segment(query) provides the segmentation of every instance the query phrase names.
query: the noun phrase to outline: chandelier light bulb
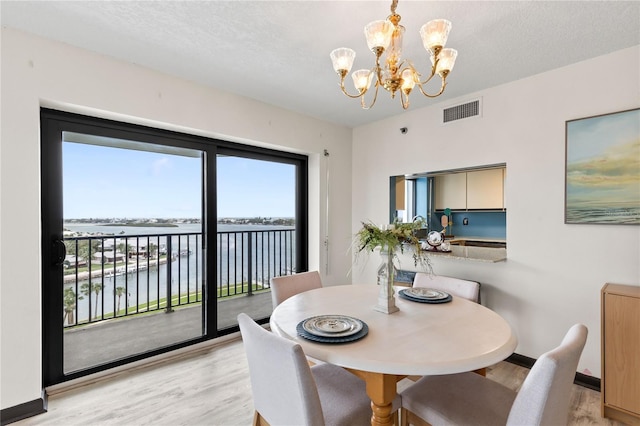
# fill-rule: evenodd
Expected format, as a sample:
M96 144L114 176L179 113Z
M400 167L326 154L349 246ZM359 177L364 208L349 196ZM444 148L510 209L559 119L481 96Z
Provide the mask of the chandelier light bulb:
M414 87L417 79L414 72L409 67L402 72L401 76L403 81L401 88L405 94L409 94Z
M330 54L333 65L335 71L340 74L340 71L345 71L345 75L351 70L356 55L355 51L349 48L343 48L334 49Z
M361 69L356 71L352 74L352 78L354 83L355 88L361 93L369 89L371 82L371 77L372 73L366 69Z
M378 20L369 23L365 26L364 31L369 49L375 53L379 49L386 50L390 44L394 28L393 24L387 20Z
M451 22L444 19L436 19L438 20L433 20L422 26L420 30L420 35L422 39L424 48L433 54L437 55L439 49L445 46L446 44L451 27Z
M457 55L457 50L449 48L444 48L438 56L438 65L437 63L436 73L442 76L443 73L447 74L453 69Z

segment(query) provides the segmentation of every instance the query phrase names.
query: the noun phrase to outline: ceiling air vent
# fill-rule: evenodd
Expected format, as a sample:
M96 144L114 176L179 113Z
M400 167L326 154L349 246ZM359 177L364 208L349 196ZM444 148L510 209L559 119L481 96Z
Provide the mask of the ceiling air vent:
M443 109L443 123L447 123L458 120L472 117L476 117L481 115L481 103L479 99L473 101Z

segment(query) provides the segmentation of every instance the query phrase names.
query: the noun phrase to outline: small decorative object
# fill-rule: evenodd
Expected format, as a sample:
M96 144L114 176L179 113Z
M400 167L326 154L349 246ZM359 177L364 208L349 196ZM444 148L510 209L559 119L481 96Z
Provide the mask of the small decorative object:
M382 262L377 271L380 288L377 305L373 309L389 314L399 310L395 304L395 297L393 285L396 268L394 262L397 258L397 251L403 253L406 248L412 249L415 267L420 266L431 273L431 264L426 252L421 249L421 242L416 235L416 231L425 227L424 219L418 217L415 221L408 223L396 222L391 225L379 227L369 222L363 224L363 228L356 234L354 242L356 255L364 251L372 252L379 247Z
M567 121L566 130L565 224L611 224L640 225L640 108L614 113Z
M443 230L443 232L434 231L430 231L427 237L427 244L431 247L427 250L433 251L437 251L439 246L444 242Z
M393 286L395 273L396 269L393 262L394 256L394 252L393 248L385 247L381 247L380 254L382 261L377 271L377 283L380 287L377 304L374 309L381 312L389 314L399 311L399 309L395 304L394 290Z

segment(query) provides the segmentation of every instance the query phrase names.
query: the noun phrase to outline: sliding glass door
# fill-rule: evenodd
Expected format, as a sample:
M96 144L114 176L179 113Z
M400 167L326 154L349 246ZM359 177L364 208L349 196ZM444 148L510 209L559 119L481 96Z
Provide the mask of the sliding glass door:
M270 316L272 309L270 290L270 279L275 276L288 275L297 272L298 265L295 256L297 246L296 231L296 164L235 155L218 154L216 164L217 168L218 256L217 278L218 288L218 323L220 327L235 326L238 313L244 312L256 319Z
M42 134L42 203L43 365L45 386L72 379L237 331L236 315L245 311L258 321L266 322L271 312L270 277L307 269L306 189L306 157L156 129L43 109L41 114Z
M125 358L200 337L205 334L204 321L203 289L206 285L203 263L202 215L204 152L192 149L165 146L63 131L62 149L63 241L66 255L63 261L63 285L64 323L63 341L65 374ZM89 347L103 349L89 351Z

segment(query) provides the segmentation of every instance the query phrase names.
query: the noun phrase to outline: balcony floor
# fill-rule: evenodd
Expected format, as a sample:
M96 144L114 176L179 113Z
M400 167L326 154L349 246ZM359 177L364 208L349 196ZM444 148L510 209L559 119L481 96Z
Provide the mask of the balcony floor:
M177 308L171 313L160 311L143 315L103 321L82 327L67 329L64 333L64 372L68 373L109 362L126 357L198 337L202 335L202 312L200 304L196 306ZM271 292L267 291L250 295L220 299L218 303L218 328L222 329L236 325L236 317L242 311L256 319L269 317L272 311Z

